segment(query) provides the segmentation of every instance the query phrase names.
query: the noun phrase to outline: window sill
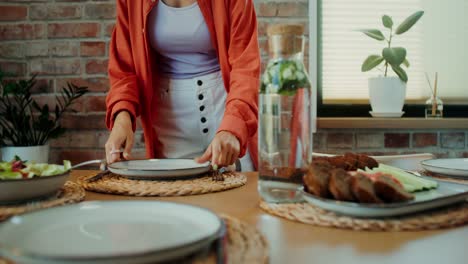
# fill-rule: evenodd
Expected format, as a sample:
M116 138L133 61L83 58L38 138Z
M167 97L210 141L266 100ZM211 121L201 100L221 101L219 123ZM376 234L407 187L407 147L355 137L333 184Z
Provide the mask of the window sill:
M447 118L437 119L415 118L365 118L343 117L317 117L317 127L320 129L342 128L357 129L410 129L468 129L468 118Z

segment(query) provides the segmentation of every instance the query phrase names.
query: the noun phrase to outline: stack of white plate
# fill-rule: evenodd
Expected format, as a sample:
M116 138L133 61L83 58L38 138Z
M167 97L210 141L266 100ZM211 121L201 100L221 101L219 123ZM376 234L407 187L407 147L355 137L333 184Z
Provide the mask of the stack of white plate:
M216 240L222 228L222 220L210 211L193 206L174 203L149 201L121 201L117 202L86 202L74 205L58 207L34 212L11 218L0 225L0 255L8 258L19 263L94 263L111 263L115 264L124 263L154 263L177 259L206 248Z

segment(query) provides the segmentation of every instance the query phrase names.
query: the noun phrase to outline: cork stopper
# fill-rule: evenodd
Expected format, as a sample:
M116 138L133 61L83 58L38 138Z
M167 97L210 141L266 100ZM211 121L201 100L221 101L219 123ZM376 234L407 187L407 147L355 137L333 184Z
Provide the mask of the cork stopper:
M303 25L295 24L276 24L270 25L267 29L267 34L269 38L268 42L269 50L269 56L273 58L293 56L295 54L302 53L304 43L303 40L304 29Z
M274 24L267 27L267 34L268 36L277 35L303 35L304 33L304 26L299 24Z

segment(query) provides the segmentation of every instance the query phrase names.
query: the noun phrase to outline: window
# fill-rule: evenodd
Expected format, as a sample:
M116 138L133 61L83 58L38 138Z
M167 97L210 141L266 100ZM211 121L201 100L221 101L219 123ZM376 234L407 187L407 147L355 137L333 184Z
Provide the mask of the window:
M426 72L433 83L435 71L439 74L438 93L444 102L445 109L444 116L468 116L468 72L466 66L468 59L468 18L464 15L468 13L468 1L462 0L352 0L310 0L310 35L311 41L310 62L313 81L318 85L318 116L369 116L369 110L367 81L368 77L383 74L376 69L365 73L361 72L361 64L368 55L380 53L386 43L369 38L356 30L367 28L378 28L387 36L388 32L384 28L381 21L382 14L391 15L396 26L408 16L418 10L425 10L424 17L409 31L393 38L393 46L401 46L407 49L410 66L407 70L408 78L405 110L408 116L424 116L423 104L430 96L431 92L425 76Z

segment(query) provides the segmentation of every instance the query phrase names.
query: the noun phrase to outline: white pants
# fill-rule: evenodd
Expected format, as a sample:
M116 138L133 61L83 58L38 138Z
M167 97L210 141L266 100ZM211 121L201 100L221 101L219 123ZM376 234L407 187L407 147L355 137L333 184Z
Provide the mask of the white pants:
M153 116L155 116L153 126L156 132L157 140L162 144L162 158L194 158L203 154L213 139L224 115L226 98L227 94L224 85L220 71L191 79L161 79L153 101ZM248 150L246 155L240 159L242 171L253 171L254 169Z

